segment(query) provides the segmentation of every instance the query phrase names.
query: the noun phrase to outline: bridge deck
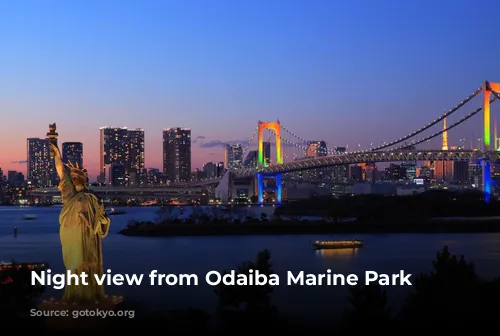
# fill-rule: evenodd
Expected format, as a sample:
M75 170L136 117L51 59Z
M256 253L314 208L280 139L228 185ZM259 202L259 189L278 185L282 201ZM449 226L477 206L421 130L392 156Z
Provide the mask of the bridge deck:
M235 178L246 178L254 176L257 172L266 173L287 173L330 166L361 163L372 162L386 162L419 161L429 160L438 161L453 161L478 160L485 156L489 156L491 161L495 161L499 159L499 152L493 152L483 153L478 151L468 150L428 150L423 149L419 150L366 151L303 159L257 169L253 168L231 170ZM211 178L182 183L181 182L173 183L167 186L149 187L109 187L111 186L100 187L92 186L91 189L94 193L103 194L117 193L115 194L157 193L179 195L202 193L205 187L220 182L221 178ZM31 191L31 194L41 196L51 194L60 193L56 188L48 188Z
M484 156L485 154L478 151L466 150L453 151L431 150L395 150L393 151L386 151L374 152L370 151L350 153L299 160L278 165L274 165L259 169L242 169L234 171L234 177L241 178L252 176L258 172L265 173L285 173L303 170L319 168L330 166L372 162L391 162L437 160L446 161L461 161L466 160L479 159ZM497 152L490 152L485 155L492 156L496 159L498 155Z

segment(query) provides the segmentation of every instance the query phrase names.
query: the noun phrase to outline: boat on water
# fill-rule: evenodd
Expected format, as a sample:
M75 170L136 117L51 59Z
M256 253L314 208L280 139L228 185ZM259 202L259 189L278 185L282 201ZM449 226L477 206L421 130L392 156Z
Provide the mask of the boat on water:
M25 214L23 217L24 220L32 220L37 219L37 215L35 214Z
M127 213L123 210L118 210L114 208L112 208L107 211L108 216L109 215L117 215L124 214Z
M364 241L360 240L319 240L321 241L316 241L312 243L313 247L317 249L339 249L358 248L362 247L365 245Z

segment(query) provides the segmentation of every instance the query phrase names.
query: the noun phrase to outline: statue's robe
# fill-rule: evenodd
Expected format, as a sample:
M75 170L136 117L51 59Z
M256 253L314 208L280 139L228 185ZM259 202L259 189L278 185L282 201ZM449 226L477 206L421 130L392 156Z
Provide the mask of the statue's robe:
M87 280L89 285L66 285L63 300L69 302L90 302L101 301L105 297L103 285L97 285L94 275L102 276L103 272L102 244L101 240L109 233L110 220L105 214L105 210L95 195L85 191L77 192L71 178L69 170L65 167L65 172L59 185L61 191L63 206L59 217L60 225L60 237L64 264L67 270L71 270L74 275L84 272L88 275Z

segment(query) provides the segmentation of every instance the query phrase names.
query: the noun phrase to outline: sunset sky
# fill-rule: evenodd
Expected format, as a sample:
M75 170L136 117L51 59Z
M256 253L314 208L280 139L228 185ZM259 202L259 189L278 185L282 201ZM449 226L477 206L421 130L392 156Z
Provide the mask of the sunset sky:
M248 142L259 120L270 121L280 120L284 126L305 139L326 141L331 146L367 147L398 138L425 125L472 93L485 80L500 81L498 62L500 47L495 41L500 6L486 6L470 1L425 0L405 1L278 0L228 1L224 0L70 1L0 1L0 168L26 172L26 137L45 137L49 123L57 122L60 141L80 141L84 143L84 162L92 176L98 170L99 126L123 126L146 129L146 166L161 168L162 128L187 126L193 130L193 169L208 161L222 161L224 142ZM456 144L464 137L467 145L482 135L480 115L449 133L450 144ZM447 122L452 123L482 103L476 99Z

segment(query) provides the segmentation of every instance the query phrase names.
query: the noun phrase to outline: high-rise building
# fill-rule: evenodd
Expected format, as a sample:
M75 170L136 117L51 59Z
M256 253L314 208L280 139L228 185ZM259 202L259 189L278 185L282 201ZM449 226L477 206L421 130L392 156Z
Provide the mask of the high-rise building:
M110 165L109 174L109 180L111 185L116 186L122 186L126 185L127 180L126 173L126 169L123 165L119 164L112 164Z
M104 173L105 165L112 164L123 164L126 162L128 155L128 129L124 127L100 127L100 174Z
M79 167L83 167L83 144L80 142L64 142L62 145L62 158L65 163L69 163L70 162L74 165L78 165Z
M223 175L225 167L224 164L224 162L219 162L216 164L217 168L217 177L219 177Z
M376 163L372 162L368 162L365 167L365 181L367 182L371 182L373 183L379 180L380 180L380 175L381 175L377 167Z
M482 183L482 168L480 164L474 163L470 163L469 166L469 183L474 186L473 187L477 188L481 187Z
M50 157L49 141L48 139L32 138L27 138L27 167L28 179L34 187L49 187L57 185L57 176L55 172L54 166Z
M434 162L434 177L436 181L441 183L446 182L452 182L454 177L454 165L453 161L447 161L439 160Z
M128 181L133 171L135 176L142 181L145 180L140 176L143 171L145 163L145 156L144 133L144 129L129 129L126 127L100 127L100 183L104 178L106 165L118 166L122 166L124 170L124 185L135 184L139 181ZM118 180L121 182L122 177Z
M248 168L254 168L257 166L258 158L258 151L254 150L250 151L249 151L244 161L244 166Z
M14 187L23 186L25 182L24 180L24 176L21 172L13 171L9 170L8 173L6 181L8 186Z
M312 141L308 143L308 144L306 152L306 157L318 157L327 156L327 149L326 142L324 141Z
M423 166L417 168L416 170L416 174L417 178L424 179L426 182L430 182L433 178L434 180L434 169L431 167L427 165L423 165Z
M143 129L129 129L128 132L129 151L128 155L128 165L127 170L129 171L128 178L134 181L129 181L133 184L137 184L141 185L146 182L146 177L143 173L145 166L145 133ZM132 179L132 172L134 172L136 177Z
M163 184L164 182L163 176L163 172L160 171L160 169L154 168L148 168L147 171L147 181L148 185L156 185Z
M385 179L388 180L397 181L404 180L406 177L406 169L400 165L395 164L391 163L385 170Z
M266 165L270 165L271 163L271 142L265 141L266 142L262 142L263 148L263 158Z
M243 152L242 145L238 144L231 145L227 144L226 143L225 150L225 159L224 163L226 168L233 168L238 166L242 164L243 158Z
M0 167L0 204L2 204L5 202L6 198L6 194L4 188L5 190L5 178L3 174L3 171Z
M454 161L453 164L453 181L456 183L465 185L470 183L469 167L470 163L470 162L465 160L463 161Z
M340 165L332 166L332 177L333 181L343 183L347 182L349 178L349 165L347 164L345 165ZM346 147L335 147L335 151L338 153L346 153L347 149Z
M349 167L349 179L353 181L359 181L359 182L363 181L363 167L359 165L354 165Z
M206 178L214 178L218 177L218 168L216 164L212 162L208 162L203 165L203 171L205 175Z
M401 163L401 167L404 168L406 176L406 179L410 180L408 181L413 181L416 177L416 173L417 163L416 161L404 161Z
M188 128L178 128L169 128L163 130L163 169L165 177L168 181L189 181L191 177L191 130Z

